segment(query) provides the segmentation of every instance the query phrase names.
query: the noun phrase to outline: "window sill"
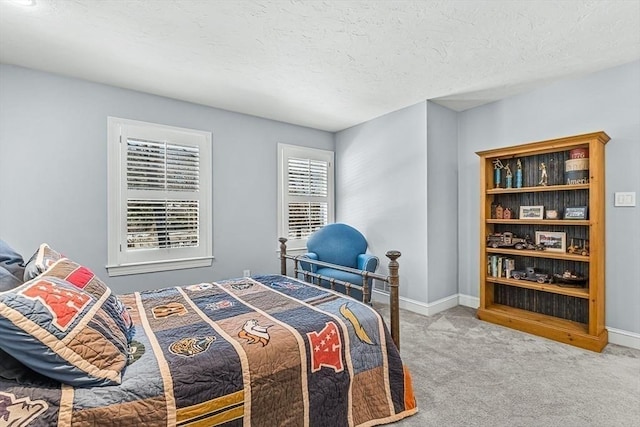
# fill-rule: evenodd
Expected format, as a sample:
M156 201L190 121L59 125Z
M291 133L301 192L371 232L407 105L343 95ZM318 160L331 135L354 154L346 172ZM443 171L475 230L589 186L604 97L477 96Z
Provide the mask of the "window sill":
M140 263L136 263L117 265L107 265L106 268L110 277L117 276L130 275L165 271L203 267L208 267L212 265L213 257L204 257L200 258L195 258L160 261Z

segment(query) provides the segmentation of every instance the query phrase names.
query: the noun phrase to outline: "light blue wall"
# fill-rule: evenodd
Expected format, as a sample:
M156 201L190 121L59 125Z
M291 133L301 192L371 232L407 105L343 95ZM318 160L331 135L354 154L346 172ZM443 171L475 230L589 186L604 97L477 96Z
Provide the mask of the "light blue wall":
M427 178L426 174L427 156L427 112L426 101L388 114L340 132L336 133L336 220L350 224L362 231L368 240L370 252L380 256L382 265L379 271L386 274L388 261L383 254L390 249L400 250L402 254L400 260L400 296L427 303L427 239L426 206Z
M479 258L479 162L475 151L603 130L612 138L605 148L606 169L606 326L640 334L640 205L633 208L613 207L614 191L634 191L640 195L640 60L580 78L562 81L534 91L459 113L458 181L459 207L459 293L478 297Z
M447 297L454 296L458 293L458 241L457 230L458 210L457 205L458 177L457 154L458 149L457 120L457 113L432 102L427 101L427 207L428 265L428 302L432 303Z
M640 334L640 285L640 208L613 208L613 191L640 191L640 61L580 78L563 81L532 92L456 114L426 101L335 134L329 133L108 86L0 64L0 235L27 256L44 240L93 269L119 293L141 289L239 276L248 267L255 273L276 271L276 143L280 142L336 150L337 221L348 222L361 229L369 239L371 251L382 257L382 271L386 271L385 250L401 249L401 296L421 302L431 302L455 293L478 297L479 163L474 151L600 130L606 131L613 138L606 147L607 229L607 326ZM214 266L209 268L115 278L106 276L106 119L108 115L211 131L213 135L214 177ZM450 169L457 168L457 291L446 273L454 257L450 252L456 247L441 240L452 236L456 215L444 215L454 208L448 189L456 180ZM457 138L457 162L450 162L456 151L444 143ZM447 209L433 210L439 203ZM452 125L457 121L457 137Z
M44 241L73 259L89 267L118 293L241 276L244 269L251 269L253 273L278 273L276 220L277 180L277 142L334 150L334 137L331 133L108 86L7 65L0 65L0 235L27 257ZM104 267L107 262L107 198L106 141L107 115L208 131L213 133L213 205L214 261L212 267L151 274L109 278Z
M398 249L404 254L400 259L401 273L400 296L424 307L443 298L454 297L458 294L457 265L457 113L432 102L422 102L412 106L393 112L336 134L336 170L337 220L354 225L365 233L373 253L381 256L387 249ZM382 271L387 272L384 264Z

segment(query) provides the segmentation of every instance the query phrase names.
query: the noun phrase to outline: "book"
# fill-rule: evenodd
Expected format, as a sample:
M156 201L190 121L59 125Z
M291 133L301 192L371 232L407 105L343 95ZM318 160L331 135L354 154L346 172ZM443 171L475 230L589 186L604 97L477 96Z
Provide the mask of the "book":
M509 258L507 260L506 258L505 273L505 277L507 278L511 278L511 271L515 270L515 259Z
M493 277L497 277L497 258L499 258L495 255L492 255L491 258L491 276Z

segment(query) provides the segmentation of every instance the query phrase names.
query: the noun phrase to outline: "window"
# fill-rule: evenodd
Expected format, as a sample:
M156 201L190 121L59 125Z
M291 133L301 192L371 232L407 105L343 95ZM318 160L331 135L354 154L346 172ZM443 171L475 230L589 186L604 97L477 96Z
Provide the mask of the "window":
M111 276L206 266L210 266L212 257L211 206L211 133L117 118L108 117L108 271Z
M287 247L292 250L305 248L308 237L314 232L325 225L334 221L334 152L284 144L278 144L278 235L288 239Z

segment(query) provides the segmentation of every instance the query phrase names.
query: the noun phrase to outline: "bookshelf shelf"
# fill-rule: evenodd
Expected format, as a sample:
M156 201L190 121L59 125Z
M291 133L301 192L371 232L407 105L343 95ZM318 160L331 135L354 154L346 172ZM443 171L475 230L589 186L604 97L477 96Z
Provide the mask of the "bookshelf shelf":
M502 284L504 285L517 287L531 289L579 298L588 299L589 297L589 293L587 288L578 288L562 287L556 284L545 283L541 284L536 282L503 278L488 277L487 282Z
M609 341L605 324L605 192L604 153L609 137L604 131L518 145L478 152L481 172L480 225L480 306L476 314L480 319L595 351L601 351ZM517 214L520 206L543 206L545 210L557 210L559 218L568 207L586 207L588 218L575 220L553 219L509 219L495 218L496 205ZM510 270L528 270L531 278L540 273L552 275L570 271L576 275L589 278L585 288L566 287L555 284L509 278ZM561 251L516 249L505 240L495 241L496 236L528 239L545 234L555 240ZM516 186L516 170L522 188L506 188L506 178L495 170L507 165L512 174L510 184ZM542 163L548 175L548 185L542 185ZM569 174L576 170L568 166L582 163L587 165L576 169L583 174ZM589 252L585 255L566 252L564 248L569 248L573 252ZM488 235L492 244L495 248L487 245Z
M486 193L490 195L501 194L507 194L530 193L535 192L568 191L572 191L580 189L589 189L589 184L574 184L570 185L563 185L541 186L534 187L512 188L494 188L486 190Z
M489 253L517 256L525 256L549 259L569 260L581 262L589 262L589 256L585 256L573 254L556 252L545 251L523 250L500 248L486 248L486 252Z
M589 226L589 220L531 220L513 219L488 219L485 221L489 224L496 224L519 225L551 225L574 226Z
M570 333L588 334L588 330L587 325L582 323L563 319L559 319L555 317L519 309L499 304L489 305L489 309L499 315L507 316L516 320L539 323L541 326L550 327Z

